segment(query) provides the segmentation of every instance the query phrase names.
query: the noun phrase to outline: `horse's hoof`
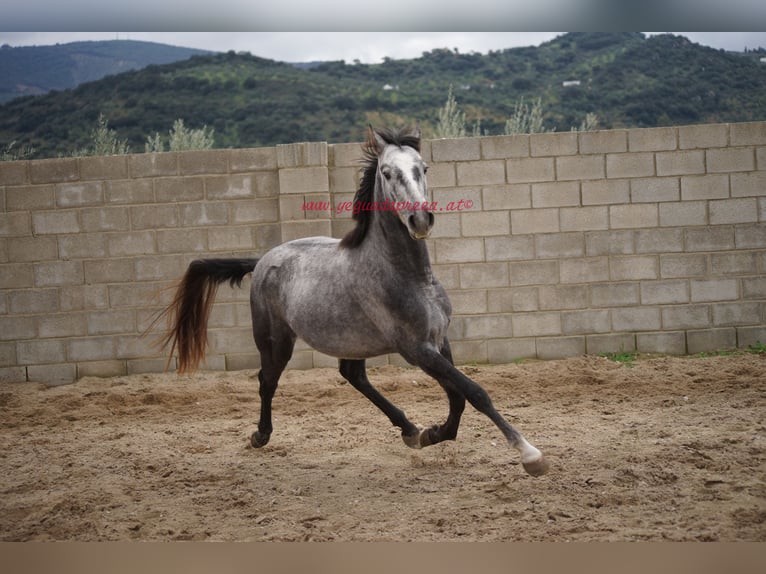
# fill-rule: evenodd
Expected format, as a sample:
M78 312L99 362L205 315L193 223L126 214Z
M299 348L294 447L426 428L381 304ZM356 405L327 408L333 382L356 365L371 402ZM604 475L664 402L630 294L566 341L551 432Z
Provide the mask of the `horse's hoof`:
M405 435L403 432L401 436L404 442L408 447L415 449L419 449L423 446L421 442L421 436L424 431L420 431L415 434L411 435Z
M542 457L536 460L526 463L522 463L523 467L528 474L535 477L541 476L548 472L550 465L545 457Z
M251 437L251 445L255 448L260 448L264 446L269 442L270 436L269 434L263 434L256 430Z

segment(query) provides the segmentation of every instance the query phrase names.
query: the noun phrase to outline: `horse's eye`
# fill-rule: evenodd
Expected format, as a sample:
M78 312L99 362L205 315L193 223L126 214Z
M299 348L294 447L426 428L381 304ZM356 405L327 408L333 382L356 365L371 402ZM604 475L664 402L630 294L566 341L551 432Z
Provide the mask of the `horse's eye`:
M391 170L389 167L385 166L381 168L381 172L386 179L386 180L390 180L391 178Z
M428 172L429 166L425 165L424 164L423 171L424 174Z

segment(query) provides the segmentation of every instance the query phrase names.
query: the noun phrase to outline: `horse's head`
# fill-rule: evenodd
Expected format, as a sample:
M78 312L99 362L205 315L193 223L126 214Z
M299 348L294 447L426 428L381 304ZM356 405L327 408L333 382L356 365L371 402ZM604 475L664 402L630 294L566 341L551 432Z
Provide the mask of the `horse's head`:
M407 136L398 140L390 140L380 133L371 128L370 140L377 154L377 165L376 184L382 198L374 208L381 210L394 211L413 239L424 239L428 237L434 224L434 217L430 209L431 205L428 198L426 176L427 166L418 152L421 131L417 128Z

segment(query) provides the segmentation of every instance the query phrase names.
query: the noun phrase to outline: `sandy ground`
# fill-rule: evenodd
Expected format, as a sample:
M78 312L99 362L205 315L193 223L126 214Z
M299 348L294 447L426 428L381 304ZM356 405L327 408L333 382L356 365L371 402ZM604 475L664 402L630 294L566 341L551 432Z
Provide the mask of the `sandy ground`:
M401 541L594 541L639 540L766 541L766 355L744 354L736 356L639 359L632 367L597 357L493 366L462 367L463 371L487 389L499 411L549 457L552 472L537 479L527 475L497 429L484 417L468 406L457 440L418 450L408 449L385 417L332 369L287 372L274 399L274 433L268 446L256 451L248 443L257 421L259 400L255 372L143 375L105 379L88 378L71 385L49 388L35 384L0 384L0 539L4 541L54 540ZM440 386L416 369L385 367L369 370L372 382L419 425L430 425L445 418L448 404Z

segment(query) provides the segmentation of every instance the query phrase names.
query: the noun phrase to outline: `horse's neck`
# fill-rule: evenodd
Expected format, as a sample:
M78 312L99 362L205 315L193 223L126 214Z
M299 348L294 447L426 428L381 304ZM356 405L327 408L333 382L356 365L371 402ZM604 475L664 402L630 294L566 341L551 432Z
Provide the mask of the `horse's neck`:
M378 257L382 256L386 263L413 279L420 280L427 283L431 283L433 278L429 254L424 240L414 240L394 212L379 211L374 213L369 235L366 239L367 247L376 252Z

